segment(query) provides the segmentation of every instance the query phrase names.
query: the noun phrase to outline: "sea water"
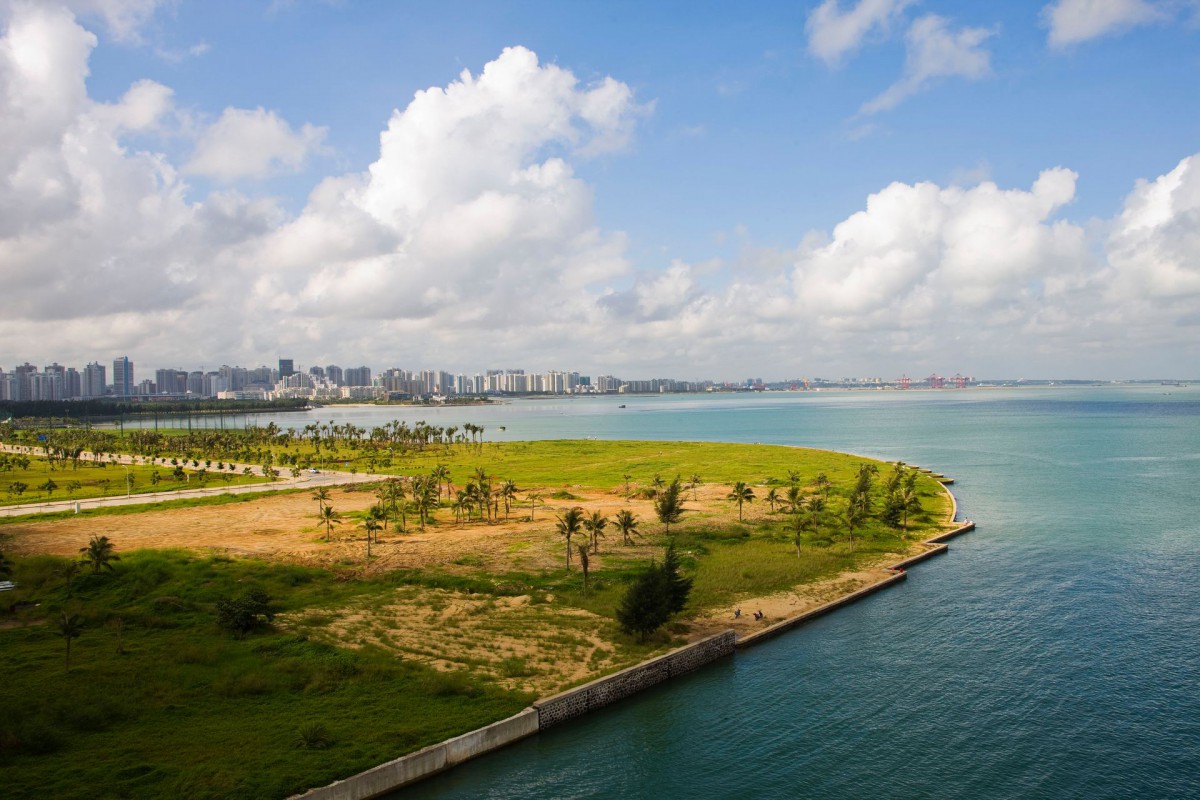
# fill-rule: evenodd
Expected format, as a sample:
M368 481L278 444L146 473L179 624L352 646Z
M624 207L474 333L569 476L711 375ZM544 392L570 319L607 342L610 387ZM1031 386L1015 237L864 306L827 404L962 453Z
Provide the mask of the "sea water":
M1200 615L1196 585L1200 568L1200 387L1137 387L916 392L858 392L566 399L447 409L319 409L308 420L279 416L282 427L329 419L369 426L397 416L438 425L483 424L487 439L594 437L762 442L833 449L927 466L955 478L961 517L977 520L979 530L953 541L948 554L913 568L908 581L755 648L397 793L399 798L748 797L1200 798Z

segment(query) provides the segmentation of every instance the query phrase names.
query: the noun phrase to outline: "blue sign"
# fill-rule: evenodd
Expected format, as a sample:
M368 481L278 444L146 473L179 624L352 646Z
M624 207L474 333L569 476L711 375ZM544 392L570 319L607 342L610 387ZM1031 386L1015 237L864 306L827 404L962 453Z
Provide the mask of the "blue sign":
M37 437L39 441L47 441L47 436L43 434L39 434L38 437Z

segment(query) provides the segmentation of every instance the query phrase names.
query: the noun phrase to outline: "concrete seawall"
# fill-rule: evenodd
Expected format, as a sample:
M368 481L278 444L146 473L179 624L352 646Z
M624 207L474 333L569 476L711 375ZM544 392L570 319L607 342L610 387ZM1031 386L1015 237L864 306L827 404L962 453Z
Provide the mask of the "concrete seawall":
M729 630L706 638L644 662L534 703L534 708L538 711L540 729L544 730L554 725L588 713L676 676L693 670L710 662L733 653L736 639L735 631Z
M538 712L533 708L527 708L514 716L401 757L324 787L316 788L295 796L296 800L364 800L382 795L412 783L536 733L538 729Z

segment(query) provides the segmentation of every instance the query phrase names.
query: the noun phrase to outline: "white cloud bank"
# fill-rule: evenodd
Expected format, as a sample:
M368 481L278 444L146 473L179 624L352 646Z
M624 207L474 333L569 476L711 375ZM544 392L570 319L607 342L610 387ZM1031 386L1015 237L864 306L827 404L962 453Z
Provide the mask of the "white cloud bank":
M182 171L160 153L130 149L127 133L144 142L176 112L169 87L140 81L113 105L91 101L84 85L95 38L65 10L18 4L8 17L0 48L0 360L81 363L130 353L141 370L159 366L271 361L280 354L309 363L347 362L473 370L487 366L570 367L635 376L722 377L895 373L955 367L977 374L1132 376L1177 374L1180 360L1195 365L1200 327L1200 153L1132 189L1119 215L1087 229L1066 219L1078 177L1065 167L1048 168L1027 188L896 183L883 188L830 232L808 232L790 254L747 251L754 264L630 264L624 235L597 227L590 186L576 175L571 163L624 147L649 109L615 78L588 84L522 48L509 48L478 72L416 94L381 131L379 158L364 171L324 179L295 216L238 188L237 179L288 166L309 152L320 137L265 110L225 112L267 143L244 162L218 161L232 186L192 201ZM196 153L224 132L216 126L201 134Z

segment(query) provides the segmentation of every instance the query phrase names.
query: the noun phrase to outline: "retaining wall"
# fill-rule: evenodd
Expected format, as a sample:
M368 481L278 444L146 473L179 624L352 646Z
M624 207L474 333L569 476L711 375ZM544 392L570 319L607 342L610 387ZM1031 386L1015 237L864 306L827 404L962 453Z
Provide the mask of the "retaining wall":
M896 572L871 585L867 586L803 613L775 624L737 640L736 647L740 649L757 644L826 614L843 606L854 602L868 595L899 582L907 579L907 572Z
M543 730L561 722L583 715L676 676L733 653L737 634L730 630L715 635L591 682L536 702L533 707L537 710L539 728Z
M364 800L379 796L536 733L538 729L538 712L533 708L527 708L514 716L468 733L425 748L324 787L312 789L301 795L294 796L294 800Z

